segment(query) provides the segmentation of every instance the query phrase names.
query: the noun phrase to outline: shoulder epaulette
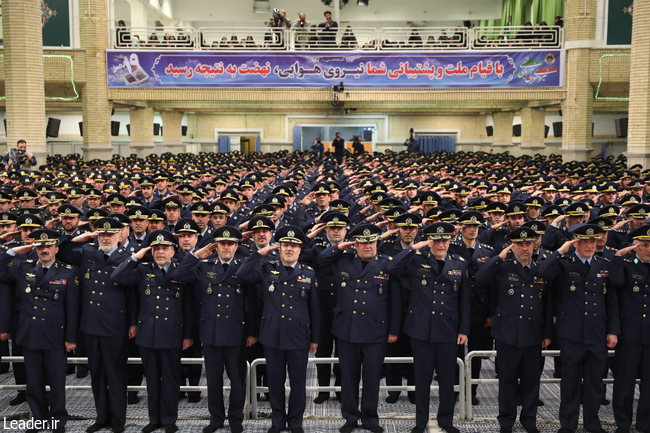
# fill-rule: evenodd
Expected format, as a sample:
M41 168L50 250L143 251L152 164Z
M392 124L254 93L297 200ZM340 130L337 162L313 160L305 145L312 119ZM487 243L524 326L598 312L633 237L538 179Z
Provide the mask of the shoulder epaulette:
M451 241L450 244L454 246L461 246L461 243L457 241Z
M70 264L66 265L66 269L72 269L72 265L68 265Z
M394 239L387 238L387 239L382 242L385 243L389 243L393 244L395 243Z
M389 255L380 254L379 256L378 254L378 258L380 257L384 259L391 260L393 260L393 257Z
M208 262L208 259L204 259L201 261L205 262Z
M490 246L492 245L484 244L480 244L481 246L491 250L494 250L494 247Z
M31 263L29 264L34 263L36 262L32 259L28 259L27 258L26 263Z
M629 259L623 259L625 263L626 262L631 264L635 264L633 263L635 262Z
M460 261L464 262L466 261L463 257L459 256L457 257Z
M593 256L597 259L595 260L605 260L603 261L611 262L611 259L608 258L603 256Z

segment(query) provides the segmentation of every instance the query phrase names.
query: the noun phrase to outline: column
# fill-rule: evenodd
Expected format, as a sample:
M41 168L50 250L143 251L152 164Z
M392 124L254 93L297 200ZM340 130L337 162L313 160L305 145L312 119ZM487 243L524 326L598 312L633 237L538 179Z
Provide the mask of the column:
M649 117L650 93L650 78L647 71L650 67L650 34L646 31L650 23L650 2L635 2L634 7L632 37L630 81L630 93L627 149L628 165L642 164L645 169L650 165L650 121Z
M164 111L160 113L163 124L163 135L162 152L180 153L184 151L184 147L182 143L182 131L181 124L183 113L174 111Z
M153 108L137 108L130 111L130 132L131 142L130 149L131 153L137 154L139 158L144 158L153 152L154 146L154 136L153 132L154 115L155 113Z
M80 11L81 43L85 51L86 77L86 83L82 91L83 130L83 156L85 160L96 159L110 159L113 152L110 132L112 104L108 99L106 55L106 50L109 46L109 18L108 4L106 0L85 0L79 2Z
M147 41L149 37L149 32L145 29L148 23L147 6L140 0L127 0L130 5L130 27L137 28L131 32L133 36L137 36L142 41ZM159 39L163 39L162 35L157 35ZM116 16L116 20L122 19L117 17Z
M46 139L45 135L46 131L42 26L40 18L41 0L4 0L2 4L2 19L4 39L4 61L7 131L7 142L9 148L15 147L19 139L24 139L27 143L28 152L34 154L39 165L44 164L47 153Z
M512 128L514 117L514 112L503 112L496 112L492 113L493 119L493 141L492 148L494 149L494 153L499 153L509 151L513 154L514 148L512 140Z
M545 123L545 111L541 111L537 108L524 107L521 111L521 153L533 155L536 153L544 153L545 147L544 141Z
M595 39L596 26L597 0L566 0L565 16L565 42L567 49L566 70L566 86L568 90L565 99L562 104L563 116L563 131L562 154L565 161L574 160L586 161L590 159L592 150L592 124L594 91L586 72L590 63L590 48L573 48L581 46L582 41L590 41Z

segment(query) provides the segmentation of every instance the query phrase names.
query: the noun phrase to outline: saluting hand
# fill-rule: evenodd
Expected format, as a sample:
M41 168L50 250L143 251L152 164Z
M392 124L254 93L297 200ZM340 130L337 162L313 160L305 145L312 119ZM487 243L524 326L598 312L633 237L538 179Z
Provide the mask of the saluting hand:
M499 255L499 257L501 260L505 260L510 250L512 250L514 243L511 243L511 244L504 248Z
M565 242L558 250L561 254L565 254L569 251L570 247L575 246L575 244L580 240L578 239L573 239L573 240Z
M137 260L141 260L148 251L153 247L149 246L140 250L132 256Z
M337 246L340 251L344 251L344 250L353 246L354 246L355 242L349 241L347 242L342 242L337 245Z
M24 246L15 247L10 250L13 252L19 255L26 254L31 251L32 251L33 247L34 249L33 245L22 245Z
M194 253L195 256L200 259L205 259L212 255L213 251L215 250L217 246L217 242L213 242L195 252Z
M99 233L97 232L86 232L82 234L78 236L77 236L70 241L74 242L85 242L89 240L97 237Z
M259 250L258 249L258 253L262 256L266 256L270 251L277 249L279 249L280 245L278 244L274 245L269 245Z
M559 227L560 223L565 219L566 215L562 215L553 220L552 224L554 224Z
M417 250L416 251L427 246L431 247L433 243L433 240L429 239L430 240L421 241L413 245L413 250Z
M635 244L621 249L616 252L616 255L619 256L625 256L629 254L640 246L640 244Z

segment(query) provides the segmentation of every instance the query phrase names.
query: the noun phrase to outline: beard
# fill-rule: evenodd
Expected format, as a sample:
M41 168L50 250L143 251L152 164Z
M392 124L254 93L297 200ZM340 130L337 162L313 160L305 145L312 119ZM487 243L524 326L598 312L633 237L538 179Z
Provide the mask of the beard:
M107 254L112 251L117 247L117 241L107 246L100 244L99 248L103 253Z

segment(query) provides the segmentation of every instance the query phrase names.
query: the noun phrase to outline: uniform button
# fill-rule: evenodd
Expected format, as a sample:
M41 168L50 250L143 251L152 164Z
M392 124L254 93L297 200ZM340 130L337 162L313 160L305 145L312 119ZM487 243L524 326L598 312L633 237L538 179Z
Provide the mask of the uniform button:
M37 306L34 306L34 309L37 309ZM355 302L356 302L356 301L355 300Z
M356 289L355 292L358 292L360 290Z
M436 304L436 301L433 301L433 304Z
M156 306L156 309L159 309L159 306Z
M353 314L356 314L356 311L353 311Z
M588 315L587 311L586 313L585 311L585 315Z
M441 305L444 305L444 302L441 302Z
M169 319L166 317L163 319L166 321Z
M90 301L90 304L93 304L93 301Z
M441 294L444 295L444 291L441 291ZM443 285L444 285L444 284L443 283Z
M283 316L282 314L281 318L285 318L284 314Z
M287 282L284 282L284 285L287 285Z
M357 280L357 283L361 282L359 281L361 280Z
M219 307L221 307L221 304L216 305Z
M217 314L217 317L220 317L220 314Z
M522 299L525 295L523 294L521 294Z
M156 319L160 318L158 317L160 316L155 316Z
M285 296L285 293L282 293L282 296Z
M98 302L97 306L99 307L100 305Z
M289 309L293 309L292 305L291 307L290 305Z
M158 299L160 299L160 296L155 297Z
M285 304L282 304L282 307L285 307ZM356 302L356 301L355 300L355 302Z
M92 290L92 294L95 294L97 292L93 291Z
M357 303L359 301L355 300L354 299L354 303Z
M98 294L101 296L104 294L101 292Z
M36 320L36 317L33 317L33 320Z
M289 318L287 319L290 321L293 319ZM229 316L225 317L228 318L228 317Z
M432 314L435 314L435 311L432 311Z
M585 302L585 305L588 305L588 302Z
M363 305L367 304L365 303L367 302L362 302Z
M524 316L519 316L520 319L524 318L522 317Z

